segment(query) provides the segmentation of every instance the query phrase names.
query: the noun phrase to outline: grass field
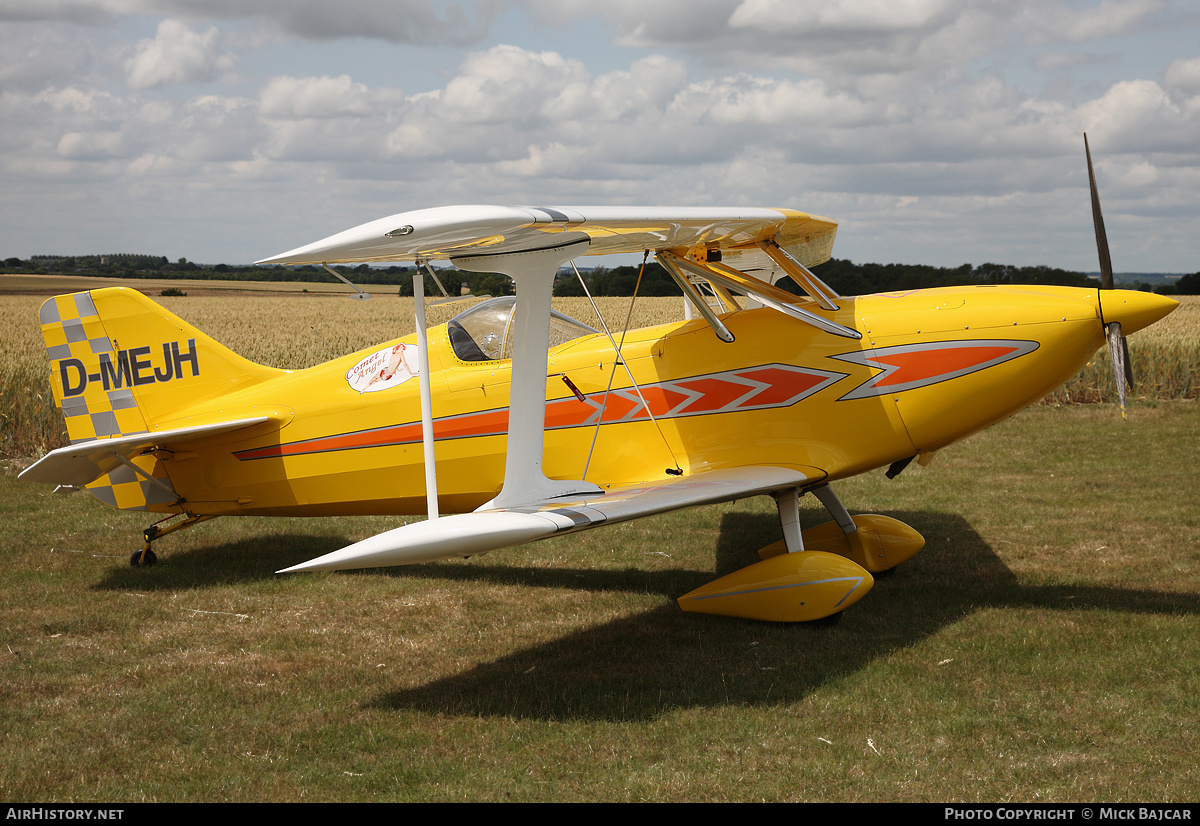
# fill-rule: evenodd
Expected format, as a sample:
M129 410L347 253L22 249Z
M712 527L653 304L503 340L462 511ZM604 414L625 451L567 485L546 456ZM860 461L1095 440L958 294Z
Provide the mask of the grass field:
M10 539L4 546L0 798L11 801L345 800L362 801L467 800L1190 801L1200 796L1194 736L1200 709L1200 476L1194 453L1200 428L1196 401L1138 405L1128 425L1105 405L1033 408L890 481L873 472L839 487L851 510L889 513L922 530L930 545L827 630L682 614L673 597L753 558L755 549L779 536L773 507L766 498L673 514L461 561L353 573L279 576L271 572L391 526L388 519L222 519L165 540L155 569L128 568L143 518L106 509L94 500L0 477L0 511ZM807 526L825 518L809 500L802 513Z
M767 498L667 515L462 561L354 573L280 576L271 572L395 526L394 519L220 519L162 540L157 568L128 567L146 517L109 510L92 498L17 482L14 469L61 438L61 423L45 389L47 366L35 318L42 296L3 296L0 307L12 322L0 336L0 392L6 465L0 477L0 514L8 534L0 580L0 685L0 799L12 801L343 800L628 800L1189 801L1200 795L1193 735L1200 709L1200 472L1194 459L1200 425L1194 383L1200 303L1194 301L1130 341L1134 358L1171 365L1186 387L1148 393L1125 424L1109 404L1034 407L891 481L874 472L838 485L852 512L884 512L917 527L930 543L829 630L683 615L673 598L749 561L780 532ZM299 368L407 332L413 327L409 302L205 295L162 302L249 358ZM639 300L635 326L679 311L678 299ZM619 329L629 300L608 298L601 308ZM806 527L828 518L810 500L803 511ZM582 302L562 309L594 324ZM438 308L432 322L443 321L462 306Z

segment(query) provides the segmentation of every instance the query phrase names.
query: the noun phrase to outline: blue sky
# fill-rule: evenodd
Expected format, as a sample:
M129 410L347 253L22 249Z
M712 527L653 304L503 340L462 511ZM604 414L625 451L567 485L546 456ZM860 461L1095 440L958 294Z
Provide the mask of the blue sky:
M810 211L841 222L835 256L854 260L949 265L990 262L1097 269L1081 139L1089 132L1117 271L1200 271L1200 10L1181 0L615 0L602 4L577 0L339 0L0 0L0 255L142 252L211 263L247 263L394 212L455 203L781 206Z

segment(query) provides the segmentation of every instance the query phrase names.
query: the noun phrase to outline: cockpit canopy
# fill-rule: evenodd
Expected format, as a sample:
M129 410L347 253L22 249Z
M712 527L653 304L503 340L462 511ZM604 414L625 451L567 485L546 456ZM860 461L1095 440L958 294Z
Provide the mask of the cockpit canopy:
M516 298L511 296L491 299L480 303L462 312L448 322L449 337L456 356L463 361L477 361L498 360L511 358L515 334L513 326ZM599 331L551 309L549 344L550 348Z

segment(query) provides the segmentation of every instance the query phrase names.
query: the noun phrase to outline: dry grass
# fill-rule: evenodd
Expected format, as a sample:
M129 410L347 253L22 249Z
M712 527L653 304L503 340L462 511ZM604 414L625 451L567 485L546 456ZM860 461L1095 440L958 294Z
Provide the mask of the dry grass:
M40 455L65 443L65 425L52 397L49 380L49 366L38 320L38 309L45 298L41 296L0 296L0 313L8 320L0 337L0 457L31 457Z
M0 797L9 801L720 801L1101 801L1115 803L1191 801L1200 793L1192 735L1200 712L1200 520L1196 463L1177 461L1178 447L1200 439L1196 402L1164 402L1125 426L1109 407L1035 408L948 450L929 468L912 467L894 481L871 473L838 486L851 511L885 512L918 527L930 544L827 631L682 614L672 600L778 537L778 522L766 497L629 523L476 558L389 570L281 577L271 571L393 526L387 519L217 520L164 540L156 569L130 569L126 561L143 521L80 495L63 496L0 475L0 515L9 530L1 570L0 681L6 691L0 710ZM806 526L828 518L807 497L802 515Z
M245 294L230 296L207 291L185 297L153 297L156 301L243 356L257 362L287 369L301 369L414 332L415 324L412 299L399 299L393 290L370 301L351 300L343 294L298 294L289 296ZM0 456L29 458L65 444L65 429L49 392L48 365L38 323L38 310L45 295L0 295L0 313L12 320L0 336ZM634 304L633 327L648 326L682 317L681 299L641 298ZM624 326L630 303L628 298L601 298L596 301L609 324L617 330ZM594 327L599 323L586 298L555 299L555 307ZM444 323L479 299L469 299L446 304L430 304L426 316L430 326Z
M1195 400L1144 406L1129 426L1104 405L1032 409L943 452L929 468L912 467L894 481L866 474L838 487L851 510L887 512L925 533L929 546L826 632L681 614L672 601L779 537L769 500L724 505L630 523L473 559L361 573L279 577L271 572L395 526L383 518L217 520L164 540L156 569L127 567L145 518L0 475L0 517L8 530L2 563L0 798L11 801L342 800L631 800L1187 801L1200 794L1191 730L1200 716L1200 523L1197 466L1179 454L1200 439ZM245 355L278 366L299 367L411 331L409 302L392 299L192 297L163 303ZM8 296L0 307L14 321L0 338L5 451L30 453L54 446L61 420L43 398L47 368L36 320L41 297ZM1178 327L1178 347L1194 346L1197 303L1190 301L1170 322L1131 339L1133 351ZM679 299L639 300L635 326L679 313ZM607 299L603 311L619 329L629 300ZM463 308L452 304L430 313L434 324ZM806 502L805 526L828 518ZM578 302L562 309L590 323Z
M1200 296L1178 296L1181 305L1168 316L1150 327L1129 337L1128 342L1136 387L1130 393L1131 398L1146 400L1187 399L1200 397ZM1117 402L1117 397L1108 350L1103 347L1085 368L1045 401L1051 403L1068 403Z
M242 355L254 361L288 369L300 369L413 332L415 325L411 301L397 298L393 289L369 301L355 301L334 293L284 296L263 294L222 295L212 282L201 282L207 288L188 297L154 299ZM0 294L0 312L12 321L0 335L0 457L37 456L64 443L65 430L48 392L48 369L36 313L45 296ZM1196 398L1200 393L1200 297L1185 296L1179 309L1159 323L1130 338L1130 353L1138 386L1132 398L1150 400ZM1107 352L1101 350L1078 375L1046 399L1053 404L1116 401ZM673 321L682 317L681 298L638 298L630 324L634 328ZM601 298L596 301L614 334L624 327L630 304L629 298ZM600 326L586 298L555 299L555 308L593 326ZM443 323L478 299L429 306L429 324ZM144 287L142 282L123 282Z

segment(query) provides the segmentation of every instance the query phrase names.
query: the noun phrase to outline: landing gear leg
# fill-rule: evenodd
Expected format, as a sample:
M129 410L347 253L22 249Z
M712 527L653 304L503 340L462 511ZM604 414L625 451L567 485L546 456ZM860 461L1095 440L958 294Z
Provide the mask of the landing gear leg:
M857 526L838 496L828 484L823 484L811 490L813 494L825 507L844 533L849 534L858 531Z
M790 488L772 494L777 504L786 550L790 554L804 551L804 545L799 518L799 491L795 488Z
M183 520L172 525L160 527L161 523L151 524L143 533L144 545L142 549L133 553L130 559L130 566L135 567L149 567L157 564L157 557L151 548L152 543L159 538L173 532L216 517L213 515L199 515L187 513Z
M910 558L924 547L924 539L911 527L890 517L873 514L861 514L851 517L835 492L826 483L810 489L832 516L834 520L805 531L804 541L808 547L844 556L866 569L877 579L893 575L896 566Z

